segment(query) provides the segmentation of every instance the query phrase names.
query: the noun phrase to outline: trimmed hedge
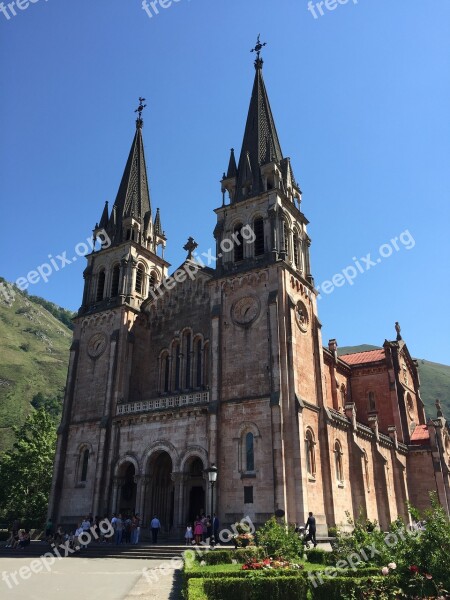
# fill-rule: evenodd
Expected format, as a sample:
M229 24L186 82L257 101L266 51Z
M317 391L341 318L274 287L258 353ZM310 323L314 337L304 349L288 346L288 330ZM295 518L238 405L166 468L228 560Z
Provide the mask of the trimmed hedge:
M207 565L228 564L232 564L233 559L242 564L252 559L263 559L266 555L264 549L260 547L251 547L226 550L214 550L196 555L195 561L199 563L204 560ZM196 552L193 548L192 552Z
M188 600L207 600L207 597L204 592L203 585L203 579L194 579L189 581L188 580L187 595L183 596Z
M325 551L325 550L314 548L306 551L307 561L311 563L318 564L329 564L330 553Z
M241 579L243 578L209 578L203 580L203 589L208 600L240 600L283 600L296 598L294 600L306 600L308 593L308 585L303 577L288 577L264 577ZM188 600L194 600L190 595Z
M317 588L310 582L310 588L313 600L340 600L344 596L350 596L354 594L353 598L363 598L363 593L367 592L367 588L369 580L367 577L323 577L321 581L317 580ZM386 582L386 577L382 576L372 576L369 581L373 585Z

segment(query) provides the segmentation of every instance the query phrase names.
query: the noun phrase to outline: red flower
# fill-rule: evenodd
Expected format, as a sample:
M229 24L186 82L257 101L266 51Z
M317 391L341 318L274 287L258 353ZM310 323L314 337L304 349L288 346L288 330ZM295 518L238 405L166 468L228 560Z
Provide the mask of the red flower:
M409 568L410 572L416 574L414 573L419 573L419 568L417 566L413 565L412 564Z

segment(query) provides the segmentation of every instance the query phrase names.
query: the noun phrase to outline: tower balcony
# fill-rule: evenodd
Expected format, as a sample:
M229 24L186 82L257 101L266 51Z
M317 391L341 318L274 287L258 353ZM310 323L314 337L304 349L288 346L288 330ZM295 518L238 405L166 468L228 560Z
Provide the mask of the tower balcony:
M134 402L122 403L117 405L116 415L121 416L131 414L136 414L147 413L164 410L171 410L179 408L209 404L209 391L200 391L176 395L160 397L155 399Z

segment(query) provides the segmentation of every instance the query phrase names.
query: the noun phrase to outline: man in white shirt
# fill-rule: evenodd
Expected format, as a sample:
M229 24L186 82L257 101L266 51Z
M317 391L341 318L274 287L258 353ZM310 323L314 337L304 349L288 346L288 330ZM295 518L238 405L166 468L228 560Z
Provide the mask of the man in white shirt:
M81 523L80 523L77 528L74 535L74 548L79 551L82 547L82 545L80 539L84 531Z
M156 515L155 515L152 520L150 525L152 533L152 542L153 544L157 544L157 539L159 530L161 526L160 522Z

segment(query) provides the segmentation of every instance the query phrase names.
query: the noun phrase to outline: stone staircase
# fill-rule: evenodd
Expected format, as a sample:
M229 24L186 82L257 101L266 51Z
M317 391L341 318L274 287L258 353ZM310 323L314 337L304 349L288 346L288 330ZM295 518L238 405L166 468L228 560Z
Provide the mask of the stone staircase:
M111 543L98 543L92 542L87 548L68 555L72 557L97 558L143 559L144 560L158 560L162 561L181 556L188 547L184 545L179 545L167 543L163 543L155 545L145 543L136 545L124 544L117 546ZM46 542L32 541L31 545L22 550L16 550L5 548L4 543L0 547L0 558L25 557L35 558L41 556L46 553L53 551L52 547ZM64 556L64 549L57 548L61 555Z

